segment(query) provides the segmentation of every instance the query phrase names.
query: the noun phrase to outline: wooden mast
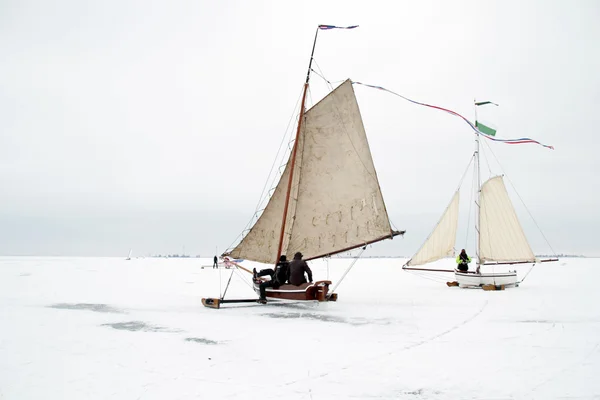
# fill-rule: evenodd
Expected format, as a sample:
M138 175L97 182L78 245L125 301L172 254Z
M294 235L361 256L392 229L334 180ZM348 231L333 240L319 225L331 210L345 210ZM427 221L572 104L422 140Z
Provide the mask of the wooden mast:
M286 225L286 219L288 210L295 165L298 141L300 134L305 112L305 101L309 83L311 69L319 28L317 28L313 45L303 92L299 117L296 135L290 161L290 170L282 220L281 230L275 264L278 262L281 255Z

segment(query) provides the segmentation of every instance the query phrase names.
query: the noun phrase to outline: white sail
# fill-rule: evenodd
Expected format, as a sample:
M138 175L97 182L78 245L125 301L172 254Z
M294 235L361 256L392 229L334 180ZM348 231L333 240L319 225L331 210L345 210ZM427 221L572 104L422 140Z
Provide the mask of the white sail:
M510 200L501 176L497 176L488 180L482 185L480 199L480 262L491 261L535 261L535 257L522 229Z
M231 257L236 258L240 258L265 263L273 263L276 259L283 215L284 205L289 177L289 171L290 163L288 162L283 174L266 207L259 218L250 230L242 240L230 253Z
M445 257L454 255L454 245L456 241L456 236L458 223L459 205L459 191L457 191L431 234L422 246L406 265L413 266L421 265L429 263Z
M300 250L307 258L328 254L386 237L391 237L391 229L363 124L351 81L347 80L310 110L306 114L303 135L302 151L297 202L287 253L291 255Z
M351 81L347 80L312 108L305 113L300 135L296 144L297 150L282 252L291 258L296 251L302 252L305 259L323 256L391 236L392 232L373 163L371 154ZM291 163L288 163L275 191L260 218L244 238L230 253L233 257L268 263L274 263L277 253Z

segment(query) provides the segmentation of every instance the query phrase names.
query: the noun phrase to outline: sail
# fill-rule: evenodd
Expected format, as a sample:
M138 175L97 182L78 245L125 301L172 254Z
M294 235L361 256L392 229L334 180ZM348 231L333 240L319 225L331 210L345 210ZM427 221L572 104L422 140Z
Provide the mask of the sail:
M413 266L421 265L429 263L445 257L454 255L454 245L456 241L456 235L458 223L459 205L459 191L457 191L431 234L422 246L406 265Z
M306 260L331 254L393 236L351 80L347 80L304 114L304 119L298 139L291 192L286 221L282 254L286 254L290 258L298 251L302 252ZM230 253L232 257L268 263L275 262L279 239L291 164L289 162L265 210L250 231Z
M229 254L232 258L240 258L265 263L272 263L276 261L277 254L286 195L290 171L290 165L289 161L266 207L259 218L250 230L242 240Z
M377 177L365 131L351 81L347 80L335 90L307 112L302 134L301 160L297 198L293 225L290 234L290 240L287 246L287 254L292 255L297 251L301 251L307 259L334 253L387 237L391 237L392 231Z
M535 261L535 257L519 222L501 176L497 176L488 180L482 185L480 197L480 262L491 261Z

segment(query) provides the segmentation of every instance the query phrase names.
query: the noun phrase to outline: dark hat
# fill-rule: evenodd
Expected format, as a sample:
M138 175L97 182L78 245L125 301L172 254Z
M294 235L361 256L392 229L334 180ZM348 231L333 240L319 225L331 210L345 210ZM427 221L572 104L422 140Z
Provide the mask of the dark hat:
M300 252L296 252L294 256L294 258L302 258L303 256L304 255Z
M279 261L284 262L282 261L287 261L286 255L281 255L279 259Z

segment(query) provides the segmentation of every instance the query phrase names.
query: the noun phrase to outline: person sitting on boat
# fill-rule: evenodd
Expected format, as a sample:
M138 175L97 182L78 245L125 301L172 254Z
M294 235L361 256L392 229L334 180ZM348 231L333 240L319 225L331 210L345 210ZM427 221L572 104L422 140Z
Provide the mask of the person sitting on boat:
M260 297L258 301L263 304L266 303L266 288L269 287L277 288L286 283L289 278L289 264L285 255L281 255L279 261L276 265L274 270L270 268L264 269L257 273L255 267L253 270L253 279L257 282L258 277L265 276L270 276L271 279L260 283L259 287L260 291Z
M471 259L467 254L465 250L466 249L462 249L460 254L459 255L456 259L457 265L457 269L462 272L467 272L468 270L468 265L471 261Z
M299 252L294 254L294 258L290 264L289 269L290 276L289 277L289 283L298 286L307 282L305 275L305 271L308 276L308 282L312 282L312 272L306 262L302 259L303 255Z

